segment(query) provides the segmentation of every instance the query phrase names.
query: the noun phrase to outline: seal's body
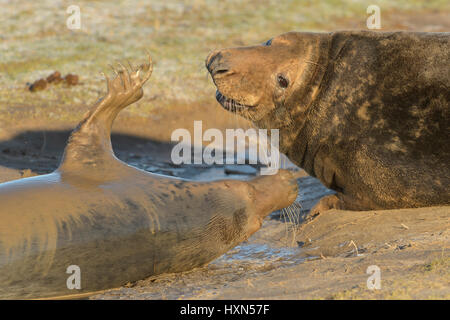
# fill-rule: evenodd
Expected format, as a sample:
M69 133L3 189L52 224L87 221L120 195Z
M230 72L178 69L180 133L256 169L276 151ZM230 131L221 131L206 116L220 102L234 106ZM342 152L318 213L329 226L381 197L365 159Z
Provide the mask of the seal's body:
M37 298L89 293L115 287L153 275L189 270L206 264L247 238L261 227L262 219L272 211L288 206L295 200L297 193L296 179L288 171L280 171L277 175L260 177L248 182L230 180L210 182L194 182L152 174L129 166L114 157L109 139L112 122L119 111L142 96L142 85L150 75L150 68L144 79L140 79L138 72L129 73L124 70L112 81L108 80L108 94L85 118L71 136L60 167L53 173L0 184L0 298Z
M282 152L311 175L319 178L324 185L336 191L338 195L324 198L314 211L331 207L358 210L450 205L450 145L449 141L450 125L450 33L370 32L356 32L326 33L288 33L274 38L262 45L221 50L211 53L205 62L218 89L216 96L221 105L251 120L260 127L280 129L280 146Z

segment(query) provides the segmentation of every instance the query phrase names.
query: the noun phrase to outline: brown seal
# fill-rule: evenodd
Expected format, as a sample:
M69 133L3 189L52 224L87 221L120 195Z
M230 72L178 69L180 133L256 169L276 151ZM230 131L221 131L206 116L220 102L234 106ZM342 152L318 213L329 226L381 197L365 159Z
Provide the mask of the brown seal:
M246 239L260 228L263 218L273 211L289 206L297 196L297 184L292 172L281 170L275 175L258 177L248 182L232 180L208 182L195 182L153 174L131 167L117 159L113 154L110 138L111 125L119 111L141 98L143 94L142 86L151 75L151 63L131 72L123 68L113 80L107 79L108 92L85 117L71 135L59 168L53 173L0 184L0 298L37 298L89 293L122 285L153 275L169 272L180 272L204 265L216 258ZM147 70L142 79L138 73ZM71 276L79 276L79 289L76 279Z
M354 31L353 32L311 33L292 32L280 35L261 45L226 49L213 52L206 58L206 65L218 89L216 96L222 106L251 120L259 127L280 129L280 148L290 159L337 193L323 199L313 211L332 207L360 210L450 205L450 145L449 141L450 123L450 33L376 32Z

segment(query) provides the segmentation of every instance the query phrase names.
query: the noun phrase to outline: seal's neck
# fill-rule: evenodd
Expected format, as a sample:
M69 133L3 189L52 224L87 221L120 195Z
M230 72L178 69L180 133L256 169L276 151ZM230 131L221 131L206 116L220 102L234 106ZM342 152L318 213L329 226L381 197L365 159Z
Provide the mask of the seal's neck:
M317 176L314 170L316 158L324 144L330 137L330 131L326 129L329 125L324 114L333 107L323 103L324 99L328 94L328 90L330 82L335 75L335 67L345 53L345 49L349 42L348 38L340 36L338 32L329 34L327 43L328 47L325 55L318 60L323 61L322 66L313 79L311 87L314 92L311 95L310 102L306 112L300 115L303 119L303 124L298 129L297 136L293 140L298 145L293 151L297 153L294 157L299 165L312 176Z

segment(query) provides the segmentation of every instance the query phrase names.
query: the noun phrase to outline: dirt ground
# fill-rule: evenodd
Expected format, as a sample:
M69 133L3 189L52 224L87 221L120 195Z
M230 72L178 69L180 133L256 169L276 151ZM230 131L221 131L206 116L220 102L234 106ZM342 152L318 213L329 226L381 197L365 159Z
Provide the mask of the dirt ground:
M449 208L429 208L431 209L399 210L395 212L358 212L332 211L326 212L306 227L301 228L293 245L289 233L287 239L283 222L269 219L253 238L204 268L181 274L174 274L148 279L92 297L94 299L448 299L450 295L450 284L448 248L449 238L448 223L450 212ZM367 268L372 265L380 267L381 290L369 290L367 286Z
M251 126L248 122L230 115L219 107L214 98L214 88L203 66L203 61L209 51L219 47L259 43L279 33L293 30L324 31L365 28L366 8L372 1L266 1L218 2L213 6L204 1L181 2L171 1L153 1L141 8L132 1L115 4L105 1L80 1L85 23L80 33L64 30L65 7L48 1L23 3L18 10L15 1L0 1L4 11L0 26L4 32L0 36L0 182L51 172L58 165L67 137L82 115L104 90L103 81L98 71L107 69L107 63L123 58L139 61L148 47L156 61L155 72L146 89L144 98L121 114L114 125L113 146L118 157L130 164L151 172L199 180L227 178L247 179L257 172L254 167L212 166L199 165L175 166L170 161L170 133L177 128L192 129L194 120L203 120L204 129L212 127L221 129ZM450 207L441 207L380 211L359 212L332 210L306 221L308 210L324 195L332 193L315 179L304 174L299 180L300 191L297 200L303 208L294 212L294 221L282 212L276 212L266 219L262 228L247 241L205 267L181 274L172 274L146 279L90 297L94 299L433 299L450 299ZM448 1L380 1L383 30L450 31ZM26 84L55 71L78 73L81 83L74 87L57 86L35 93L28 91ZM368 266L377 266L380 271L381 289L368 290ZM292 166L287 159L282 166Z

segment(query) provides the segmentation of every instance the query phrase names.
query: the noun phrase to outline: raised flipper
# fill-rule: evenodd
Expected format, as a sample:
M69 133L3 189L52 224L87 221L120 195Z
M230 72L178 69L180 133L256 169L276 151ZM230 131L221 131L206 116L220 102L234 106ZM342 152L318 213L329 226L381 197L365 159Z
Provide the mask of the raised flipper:
M150 78L153 68L150 55L148 63L141 65L136 71L130 66L130 70L120 64L120 70L114 71L116 75L111 81L105 74L107 85L107 94L96 103L91 110L86 113L83 119L71 134L60 165L58 169L61 173L74 173L79 172L82 167L83 175L87 172L94 179L96 175L105 179L111 171L111 165L115 168L124 164L115 157L112 148L110 137L113 122L119 112L129 105L139 100L143 95L142 85ZM139 77L141 71L145 72L143 78Z

